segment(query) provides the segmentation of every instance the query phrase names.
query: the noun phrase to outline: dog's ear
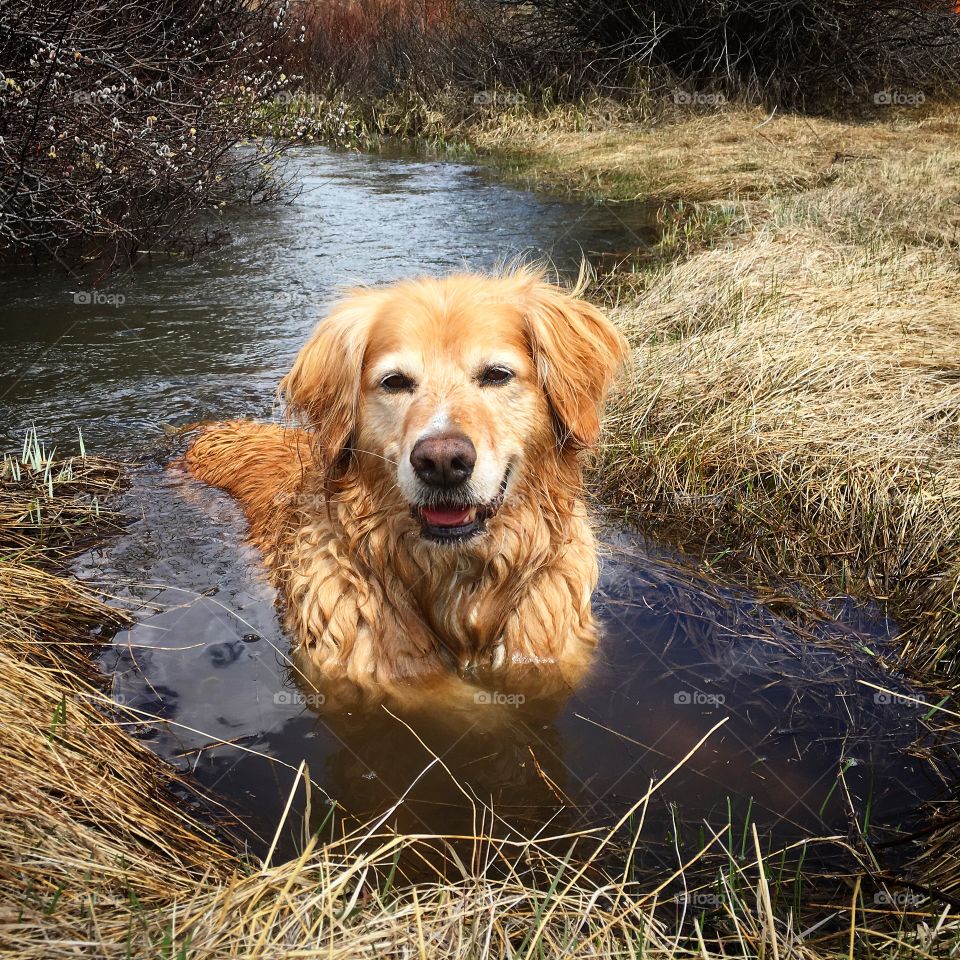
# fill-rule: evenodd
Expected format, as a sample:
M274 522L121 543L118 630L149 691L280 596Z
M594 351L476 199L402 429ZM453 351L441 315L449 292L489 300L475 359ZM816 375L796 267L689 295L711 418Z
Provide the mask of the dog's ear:
M527 290L525 320L531 349L540 382L550 402L557 424L561 446L573 445L576 449L593 446L599 438L603 402L615 376L627 356L628 348L625 338L597 307L555 286L537 279Z
M290 414L304 421L313 436L314 456L321 471L326 475L340 461L347 448L356 424L363 362L371 325L379 299L375 291L353 291L349 298L336 305L327 317L320 321L306 345L301 349L290 371L280 383L279 391L283 394Z

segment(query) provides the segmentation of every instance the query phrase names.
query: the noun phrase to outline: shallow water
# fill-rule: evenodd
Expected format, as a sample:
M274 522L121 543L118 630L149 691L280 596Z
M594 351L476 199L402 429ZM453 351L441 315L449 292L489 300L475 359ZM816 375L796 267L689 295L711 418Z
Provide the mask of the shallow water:
M78 283L25 274L0 281L4 309L0 431L9 445L30 422L64 450L75 449L75 424L82 425L88 449L138 461L122 506L132 522L122 536L80 559L78 572L103 585L138 618L103 655L117 701L138 711L137 734L236 810L242 840L261 853L272 838L302 760L313 785L311 828L331 828L326 814L359 821L391 809L390 823L422 832L470 832L475 811L466 795L497 810L497 830L533 833L548 820L559 831L615 822L720 720L726 721L653 799L644 822L644 861L650 868L673 864L705 829L756 822L767 844L852 830L869 815L871 837L881 840L916 822L918 801L940 797L957 769L912 758L906 748L926 736L922 708L863 683L890 684L862 650L883 647L895 627L849 603L807 637L766 611L749 594L715 589L680 558L609 527L598 607L604 626L603 660L592 680L565 704L490 704L507 719L492 730L481 718L404 721L389 714L316 714L291 681L273 593L244 537L244 524L231 500L163 468L173 451L163 427L239 415L268 416L275 387L324 306L348 283L380 281L426 271L489 267L518 254L551 257L563 273L573 270L582 252L595 258L644 244L653 236L647 210L579 204L518 192L468 165L314 150L300 151L294 163L304 189L288 206L256 209L232 216L230 246L190 262L152 262L100 290L111 302L77 304ZM280 838L280 853L292 852L302 836L302 787Z
M603 658L593 678L565 704L491 704L502 715L492 732L482 710L465 719L317 710L298 689L288 667L288 643L274 611L274 595L251 548L242 546L244 523L228 496L182 479L157 464L142 466L127 501L140 517L124 537L83 559L87 573L110 584L121 602L138 610L139 623L117 637L104 664L114 675L114 698L145 716L138 734L211 790L230 798L243 819L246 842L260 854L273 836L302 759L308 764L315 829L335 802L348 825L380 814L405 797L389 823L413 832L470 833L475 812L462 791L497 810L500 831L533 834L548 818L557 832L614 822L720 720L727 721L657 795L646 815L644 861L648 867L676 862L673 839L678 830L694 843L706 821L715 828L754 821L771 844L849 831L851 805L860 819L870 808L875 840L917 824L917 799L938 797L951 776L903 753L923 736L922 709L905 699L911 692L897 684L902 700L878 693L862 681L890 683L853 651L853 644L883 645L892 626L853 607L845 624L826 621L816 637L800 636L746 593L716 588L667 552L610 528L605 531L603 573L596 603L604 626ZM303 828L294 815L279 847L288 854L297 848ZM293 810L303 810L302 789Z
M148 447L162 423L181 424L230 415L262 415L270 413L274 388L319 316L344 287L429 272L491 267L518 254L554 262L561 271L570 272L583 254L595 258L636 247L653 237L649 211L638 207L586 205L539 197L495 183L483 170L468 165L371 156L315 148L297 153L290 172L301 191L289 205L255 207L235 214L223 223L235 241L221 251L188 261L159 257L124 276L105 282L95 294L110 302L74 303L94 295L88 283L26 273L0 277L4 358L0 371L0 438L9 443L20 435L24 425L35 421L44 435L76 440L75 424L81 424L91 450L122 454Z

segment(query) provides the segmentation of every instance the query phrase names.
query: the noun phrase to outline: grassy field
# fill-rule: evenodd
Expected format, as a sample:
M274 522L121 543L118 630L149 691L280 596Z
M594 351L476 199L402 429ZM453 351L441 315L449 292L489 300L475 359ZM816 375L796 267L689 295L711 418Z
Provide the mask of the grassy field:
M434 116L433 135L464 141L528 183L596 197L661 201L664 237L657 251L639 251L596 287L632 339L634 359L611 411L593 482L601 497L647 529L694 547L718 570L764 587L791 581L815 598L849 593L886 602L904 626L903 654L916 671L956 680L960 631L955 596L960 579L960 113L933 107L855 123L731 108L712 114L668 110L639 116L599 102L586 109L495 112L452 129ZM709 927L692 915L681 934L662 913L668 880L638 883L607 867L608 829L561 841L576 852L559 856L552 838L509 844L474 838L474 859L412 887L393 868L400 856L429 862L446 838L391 835L382 824L329 845L308 838L301 858L281 864L247 862L176 803L170 771L123 730L136 719L109 705L92 662L92 626L116 623L116 614L61 571L64 561L121 522L107 506L121 467L81 454L54 462L35 437L4 461L0 481L0 747L5 775L0 786L0 955L27 957L698 957L948 957L960 950L960 913L946 901L923 901L894 920L879 918L854 883L831 928L804 937L779 903L774 858L750 837L718 836L713 843L740 852L711 887L718 905ZM955 828L947 822L945 840L930 845L928 872L941 890L960 897ZM658 786L632 810L639 821Z

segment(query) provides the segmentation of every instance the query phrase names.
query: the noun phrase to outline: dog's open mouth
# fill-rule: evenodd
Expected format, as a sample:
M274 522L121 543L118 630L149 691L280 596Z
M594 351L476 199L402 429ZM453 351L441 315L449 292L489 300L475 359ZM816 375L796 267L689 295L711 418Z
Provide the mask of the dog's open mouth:
M488 520L496 514L503 502L510 471L508 470L501 484L500 491L494 500L486 504L436 503L412 507L412 514L421 523L421 535L428 540L448 543L466 540L481 533L484 529Z
M465 539L479 533L485 524L485 517L480 506L475 505L470 507L450 506L440 506L422 507L417 510L421 524L422 534L425 538L437 541L448 541Z
M421 534L425 539L437 542L452 542L463 541L479 534L484 530L487 520L494 515L502 502L502 497L498 497L493 503L481 505L437 504L413 508L413 515L421 522Z

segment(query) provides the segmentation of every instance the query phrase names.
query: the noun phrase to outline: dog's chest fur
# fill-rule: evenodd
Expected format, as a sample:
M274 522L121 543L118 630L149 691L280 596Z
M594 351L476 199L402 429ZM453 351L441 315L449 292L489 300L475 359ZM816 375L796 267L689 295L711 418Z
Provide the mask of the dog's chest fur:
M409 520L392 510L374 511L368 498L340 494L333 510L324 506L296 518L287 565L276 574L287 603L287 625L325 674L364 683L384 677L413 678L453 669L461 673L496 671L507 664L545 670L559 662L585 666L596 640L589 599L597 578L592 536L582 505L578 504L567 529L558 532L545 521L530 524L530 509L498 517L475 550L450 550L423 542Z

